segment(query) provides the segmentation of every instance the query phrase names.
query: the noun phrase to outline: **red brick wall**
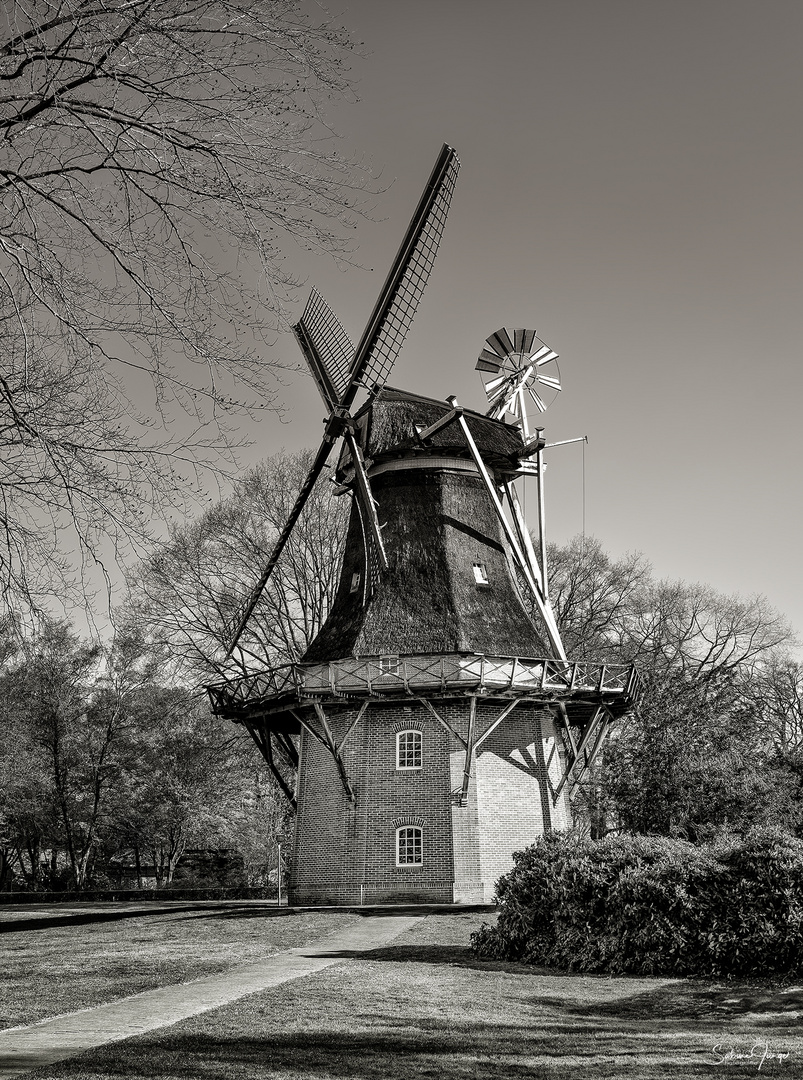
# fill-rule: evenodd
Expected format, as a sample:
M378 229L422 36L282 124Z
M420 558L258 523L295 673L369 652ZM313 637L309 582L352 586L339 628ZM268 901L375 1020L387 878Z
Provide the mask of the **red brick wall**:
M356 810L350 807L331 755L307 734L303 736L296 841L291 879L291 899L295 903L451 902L453 877L450 813L448 735L420 703L406 704L372 704L345 744L342 756L356 795ZM411 822L423 828L423 866L396 867L396 829ZM422 770L402 771L396 769L396 731L409 728L422 731ZM327 708L327 715L337 742L353 719L355 709L343 710L339 715Z
M566 828L568 819L565 795L554 808L551 794L558 783L562 765L556 750L548 762L556 738L549 709L520 703L481 745L473 761L466 806L457 805L465 760L465 750L420 702L372 703L345 743L341 754L356 796L356 806L350 805L331 754L307 733L303 735L299 776L299 806L291 880L291 903L474 902L491 899L496 878L512 866L512 853L532 843L547 827ZM423 828L423 866L396 867L396 829L409 823ZM422 770L396 770L396 732L410 728L422 731ZM433 701L434 708L462 737L467 735L469 700ZM335 740L339 743L356 715L356 707L325 708ZM497 719L506 702L491 702L477 707L476 732L478 738Z

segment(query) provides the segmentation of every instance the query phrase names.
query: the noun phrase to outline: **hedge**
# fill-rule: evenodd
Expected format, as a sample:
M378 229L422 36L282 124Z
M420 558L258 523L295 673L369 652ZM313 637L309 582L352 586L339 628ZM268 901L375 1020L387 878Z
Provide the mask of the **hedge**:
M514 869L497 882L497 898L501 909L496 927L485 926L471 938L474 952L482 958L513 960L583 972L727 976L754 974L803 974L803 842L781 832L764 829L699 845L663 837L623 836L596 841L573 834L550 833L514 858Z

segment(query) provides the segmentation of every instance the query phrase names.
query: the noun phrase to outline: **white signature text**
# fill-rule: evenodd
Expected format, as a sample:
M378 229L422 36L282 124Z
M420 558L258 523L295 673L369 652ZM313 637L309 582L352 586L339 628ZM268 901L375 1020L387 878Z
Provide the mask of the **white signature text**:
M749 1051L741 1051L732 1046L726 1049L725 1044L718 1043L711 1049L715 1059L708 1064L721 1065L730 1061L738 1061L755 1060L757 1064L757 1070L761 1070L766 1061L775 1061L782 1062L789 1058L789 1052L783 1052L771 1051L766 1040L756 1039Z

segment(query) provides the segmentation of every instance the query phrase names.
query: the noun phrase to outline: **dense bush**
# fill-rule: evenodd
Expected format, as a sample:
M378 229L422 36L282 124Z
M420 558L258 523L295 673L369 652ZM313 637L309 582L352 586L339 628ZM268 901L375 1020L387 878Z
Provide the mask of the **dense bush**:
M484 926L471 941L477 955L589 972L723 975L803 972L803 841L766 828L740 837L726 836L702 845L658 837L630 836L592 840L572 834L550 833L515 858L514 869L497 882L497 895L501 909L496 927Z

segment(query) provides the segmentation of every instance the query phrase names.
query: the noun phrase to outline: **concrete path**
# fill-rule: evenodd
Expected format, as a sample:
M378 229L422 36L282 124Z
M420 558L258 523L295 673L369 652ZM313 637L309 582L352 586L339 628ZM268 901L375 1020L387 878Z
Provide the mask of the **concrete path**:
M89 1049L163 1027L246 996L319 971L344 961L343 952L367 950L383 946L424 916L381 915L363 918L359 923L310 945L277 954L264 960L190 982L149 991L111 1003L0 1033L0 1080L8 1080L32 1069L66 1059Z

